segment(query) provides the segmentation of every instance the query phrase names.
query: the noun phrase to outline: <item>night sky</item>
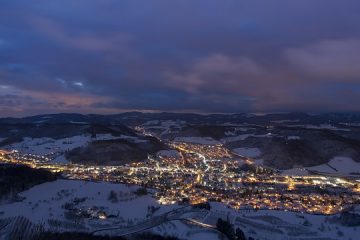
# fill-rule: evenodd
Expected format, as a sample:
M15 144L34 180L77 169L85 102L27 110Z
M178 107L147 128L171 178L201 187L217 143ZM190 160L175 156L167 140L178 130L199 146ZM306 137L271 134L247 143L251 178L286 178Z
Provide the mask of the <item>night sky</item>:
M116 113L135 110L213 113L218 112L272 112L295 111L317 112L340 111L360 111L360 0L354 0L204 0L63 0L59 1L41 0L0 0L0 116L19 116L61 112L98 113Z

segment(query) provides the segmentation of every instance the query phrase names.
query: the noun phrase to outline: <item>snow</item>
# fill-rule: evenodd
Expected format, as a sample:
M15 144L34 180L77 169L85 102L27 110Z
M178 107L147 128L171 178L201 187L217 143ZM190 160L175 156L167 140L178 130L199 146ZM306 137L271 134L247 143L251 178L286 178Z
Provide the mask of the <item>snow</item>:
M190 235L188 239L189 240L199 240L199 239L214 240L219 239L219 235L216 233L204 232L200 232L198 233L192 234L188 234Z
M143 126L149 126L158 125L159 124L159 120L150 120L152 121L148 121L143 124Z
M262 159L256 159L254 162L255 165L260 166L260 165L264 165L264 160Z
M148 121L142 125L149 131L152 132L153 129L159 130L162 132L156 131L160 136L164 136L162 135L173 133L178 131L178 129L179 129L185 125L186 123L185 121L177 120L176 121L168 120L163 121L157 120L150 120L152 121Z
M221 239L218 234L218 233L211 230L201 228L194 225L188 225L181 221L173 221L166 223L159 226L153 229L152 228L152 232L165 236L172 236L176 237L180 239L195 240L219 240Z
M56 163L60 163L65 164L70 162L66 159L66 158L64 154L62 154L54 158L51 162Z
M324 124L316 125L309 124L305 125L287 125L290 127L301 127L309 129L325 129L337 131L350 131L350 129L340 128L334 126L330 124Z
M282 171L281 175L286 176L304 176L309 175L309 173L306 169L302 168L292 168L294 169L290 169Z
M360 175L360 163L354 161L353 159L346 157L337 156L337 157L332 158L328 163L306 168L301 168L303 167L289 169L282 171L282 175L287 176L285 175L292 176L304 176L309 175L309 171L316 171L329 174L340 175L350 176L353 175Z
M4 146L4 150L17 150L21 153L25 153L30 154L41 156L48 155L54 155L55 159L52 159L56 162L62 163L67 162L64 156L64 152L80 147L83 147L93 141L100 140L125 139L137 143L141 142L145 142L148 140L143 140L136 137L129 136L123 135L116 137L109 134L97 134L95 138L92 138L91 135L79 135L67 138L58 139L48 138L34 138L26 137L20 142Z
M223 134L225 134L225 136L232 136L236 135L235 132L231 131L227 131Z
M90 124L87 122L85 122L73 121L68 122L72 124L77 124L81 125Z
M226 143L231 142L240 141L244 140L252 135L253 134L242 134L237 136L231 137L229 137L221 139L221 142Z
M226 126L239 126L241 125L234 123L230 122L226 122L219 125Z
M237 227L243 230L246 236L264 240L275 240L292 239L296 240L303 239L351 239L355 240L359 234L360 228L358 227L347 227L342 225L336 220L340 215L329 216L321 215L315 215L285 211L267 210L234 210L226 208L223 204L217 203L211 203L212 210L211 211L212 214L218 214L218 216L214 215L214 219L221 216L226 218Z
M307 168L310 170L312 170L326 173L343 174L347 175L360 174L360 163L356 162L352 159L351 158L338 156L339 157L335 157L328 162L329 163Z
M222 144L223 143L228 143L232 142L241 141L247 139L249 137L267 138L269 138L275 136L270 133L267 134L260 135L250 134L243 134L236 136L230 137L228 137L221 139Z
M287 140L300 140L301 138L302 137L296 136L287 136Z
M116 215L119 214L119 218L130 220L134 222L145 220L148 213L148 206L153 206L158 207L160 206L156 200L149 195L138 197L132 193L139 187L135 186L129 186L121 184L101 183L67 180L57 180L57 181L45 183L34 187L20 194L26 199L21 202L17 202L3 205L0 206L0 212L3 212L2 217L4 218L22 215L26 217L34 223L44 222L47 226L47 219L53 219L66 220L64 213L66 211L62 206L76 198L87 198L84 202L80 203L79 207L86 209L95 206L104 209L108 212ZM118 202L111 202L108 198L109 194L113 189L118 195ZM161 206L162 211L155 212L158 213L171 210L174 206ZM91 226L85 226L88 228Z
M36 186L19 194L26 198L21 202L8 203L0 206L0 212L3 212L1 218L24 216L34 223L43 223L46 229L61 231L89 231L115 225L126 226L139 223L154 216L160 215L180 206L176 205L160 205L150 194L139 197L132 193L139 188L134 186L101 182L100 183L69 180L58 180ZM339 239L339 231L344 235L340 239L355 239L359 234L360 227L344 227L337 221L338 215L330 216L318 215L272 210L250 210L246 209L236 210L228 208L225 204L217 202L211 202L211 212L187 213L181 216L195 219L206 224L215 225L218 218L227 219L237 227L242 229L247 237L266 240L275 239ZM166 236L174 236L184 239L221 239L217 232L179 221L171 221L158 226L149 231ZM67 203L73 203L75 198L85 198L74 207L78 209L94 209L95 206L109 214L115 215L115 217L105 219L82 217L80 221L67 218L66 210L63 206ZM116 192L119 200L113 203L108 198L110 191ZM149 215L149 206L160 207L156 212ZM55 227L50 223L56 219L61 225Z
M129 136L125 135L121 135L118 137L113 137L111 136L109 140L114 139L122 139L130 141L134 143L141 143L148 142L148 140L141 139L137 137Z
M44 123L48 121L49 120L37 120L39 121L35 121L32 123L39 124Z
M174 140L174 141L179 142L183 142L199 144L210 145L216 145L221 144L220 142L210 137L176 137Z
M351 127L360 127L360 123L338 123L340 124Z
M297 119L292 120L288 119L290 120L284 119L286 120L274 120L270 122L277 123L287 123L298 122L301 120Z
M172 127L179 127L184 124L186 123L183 121L182 121L176 120L178 121L166 120L168 121L163 121L161 122L161 126L169 128Z
M232 150L235 152L235 153L245 157L254 158L259 157L261 154L261 152L259 148L236 148Z
M138 224L152 217L163 214L181 206L176 204L172 205L160 205L157 200L153 198L151 194L143 196L137 196L133 193L140 187L121 184L117 184L102 182L98 183L73 180L58 180L38 185L20 194L19 195L26 198L21 202L8 203L0 206L1 218L8 218L20 216L24 216L36 225L42 223L47 230L58 231L88 231L115 226L126 226ZM205 236L209 239L218 239L217 233L197 226L186 224L180 221L171 221L149 230L162 235L171 236L176 236L182 239L198 239ZM69 213L77 210L65 210L64 205L71 203L75 203L74 199L82 199L75 206L76 209L86 210L99 209L116 217L112 218L102 219L95 217L82 217L76 220L68 217ZM194 219L203 219L207 212L187 214ZM117 193L118 201L112 202L109 198L110 191ZM154 212L149 211L149 205L159 209ZM61 223L54 227L52 222ZM147 191L154 192L152 189Z
M157 152L157 156L166 157L171 157L178 158L180 157L180 153L178 151L174 150L161 150Z
M61 139L43 138L31 138L27 137L23 138L23 141L5 146L5 149L10 150L16 149L22 153L27 153L31 154L40 155L50 154L56 152L61 152L79 147L88 144L91 140L90 136L84 135L78 135L80 136L75 136L68 138Z

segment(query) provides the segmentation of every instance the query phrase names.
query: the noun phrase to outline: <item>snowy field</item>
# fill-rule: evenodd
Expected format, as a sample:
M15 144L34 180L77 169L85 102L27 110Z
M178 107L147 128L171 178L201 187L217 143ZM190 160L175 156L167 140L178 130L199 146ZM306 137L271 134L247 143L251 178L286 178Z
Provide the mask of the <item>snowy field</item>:
M32 138L26 137L20 142L4 146L4 150L17 150L21 153L25 153L30 154L43 156L46 155L53 155L56 157L52 160L55 162L64 163L68 162L67 161L64 156L64 152L80 147L86 146L88 144L93 141L101 140L124 139L134 142L142 142L147 141L135 137L123 135L114 137L110 134L97 134L96 137L91 137L91 135L80 135L67 138L60 139L44 138Z
M151 195L151 189L147 195L141 196L134 194L139 187L101 182L100 183L70 180L57 180L57 181L45 183L34 187L19 194L25 199L22 201L0 205L0 219L5 219L19 216L23 216L30 220L33 224L41 224L47 229L53 231L79 231L90 232L94 230L116 226L125 227L133 226L182 206L175 205L162 205L155 199ZM172 221L161 224L151 230L158 234L175 236L185 239L199 239L199 237L207 236L209 240L218 239L218 233L197 226L186 224L180 221ZM191 216L200 220L206 215L203 213L198 216ZM112 195L117 197L109 197Z
M91 140L90 135L78 135L80 136L75 136L68 138L61 139L43 138L32 138L26 137L20 142L19 142L5 146L5 149L10 150L16 149L22 153L26 153L38 155L42 155L49 154L53 152L70 150L88 144Z
M159 157L166 157L179 158L181 157L180 153L176 150L161 150L159 151L158 151L156 155Z
M0 218L5 219L11 217L24 216L36 224L43 224L45 228L54 231L87 231L116 226L124 227L132 226L180 207L176 205L161 205L149 194L141 196L135 194L138 187L121 184L101 183L67 180L57 180L57 181L41 184L20 194L25 200L0 206ZM355 240L360 232L359 227L349 227L341 225L338 215L331 216L313 215L283 211L265 210L233 210L220 203L211 203L211 211L203 211L199 213L184 213L181 218L195 219L206 224L215 225L218 218L227 219L237 227L242 229L248 237L265 240L288 239L296 240L305 239L348 239ZM162 235L173 236L188 240L203 239L216 240L222 238L216 231L175 220L154 227L151 231ZM115 193L116 198L111 197L111 192Z
M351 127L360 127L360 123L339 123L339 124Z
M258 135L254 134L242 134L235 136L234 136L223 138L220 141L223 143L228 143L237 141L241 141L247 139L249 137L267 138L271 138L275 135L273 135L269 133L267 134Z
M65 209L62 207L67 203L71 203L75 199L82 199L86 199L76 206L79 208L88 208L97 207L110 214L118 215L127 221L137 222L145 219L148 211L148 206L159 206L156 200L149 195L141 197L137 197L132 193L139 188L135 186L127 186L122 184L98 183L82 181L64 180L56 180L58 181L41 184L36 186L31 189L20 194L25 199L24 201L0 206L1 217L12 217L21 214L25 216L35 223L43 222L47 225L47 219L62 219L66 222ZM117 192L118 202L108 200L111 191ZM84 227L89 228L88 224L84 223ZM163 207L162 210L166 210L167 207Z
M260 210L256 211L252 210L241 210L237 211L226 208L223 204L216 203L212 203L212 213L216 214L215 218L221 217L228 219L237 227L242 229L247 237L253 237L254 239L269 240L282 240L286 239L297 240L315 240L322 239L331 240L340 239L357 240L360 233L360 227L349 227L342 225L338 219L338 215L331 216L315 215L283 211L267 210Z
M177 237L181 239L192 240L222 240L221 236L215 231L214 231L207 229L202 228L194 225L190 225L185 223L181 221L171 221L154 228L152 231L157 234L159 234L165 236L172 236Z
M306 169L302 168L294 168L290 169L284 170L281 172L281 175L286 176L304 176L309 175L309 173Z
M177 137L173 140L176 142L184 142L197 144L210 145L217 145L222 143L210 137Z
M360 175L360 163L356 162L352 159L347 157L342 157L338 156L340 157L335 157L328 162L328 164L323 164L321 165L308 168L306 169L327 173L341 174L348 175Z
M148 121L142 125L144 128L151 132L152 132L155 130L161 136L173 133L178 132L178 130L185 126L186 122L184 121L179 120L175 121L169 120L162 121L158 120L150 120L152 121Z
M259 148L237 148L233 149L233 151L234 152L239 155L242 156L252 158L256 158L260 156L261 154L261 152Z
M300 140L301 138L302 137L296 136L287 136L287 140Z
M306 168L303 167L284 170L282 171L282 175L295 176L303 176L308 175L311 173L308 171L315 171L328 174L332 174L342 176L360 176L360 163L356 162L352 159L351 158L338 156L331 159L328 163Z
M289 127L301 127L309 129L324 129L336 131L350 131L350 129L344 128L339 128L330 124L326 124L314 125L309 124L305 125L286 125Z

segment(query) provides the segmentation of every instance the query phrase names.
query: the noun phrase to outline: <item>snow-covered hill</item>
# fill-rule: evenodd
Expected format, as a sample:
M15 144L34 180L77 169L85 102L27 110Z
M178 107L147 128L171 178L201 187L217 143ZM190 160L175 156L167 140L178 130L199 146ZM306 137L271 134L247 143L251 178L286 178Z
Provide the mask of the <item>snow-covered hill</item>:
M0 219L7 219L19 216L24 216L35 224L43 224L46 229L53 231L77 231L90 232L96 229L118 226L132 226L170 211L182 207L177 205L162 205L150 195L153 190L149 190L149 194L140 196L135 193L139 187L120 184L102 183L67 180L58 180L54 182L42 184L20 194L26 199L22 201L0 206ZM330 216L314 215L282 211L264 210L233 210L220 203L211 203L211 210L197 213L189 213L182 216L199 221L208 225L215 225L219 218L229 221L245 232L246 236L264 240L283 239L351 239L355 240L360 232L360 227L349 227L342 225L339 215ZM185 223L181 221L169 221L151 229L155 233L175 236L185 239L220 239L218 233L208 229Z

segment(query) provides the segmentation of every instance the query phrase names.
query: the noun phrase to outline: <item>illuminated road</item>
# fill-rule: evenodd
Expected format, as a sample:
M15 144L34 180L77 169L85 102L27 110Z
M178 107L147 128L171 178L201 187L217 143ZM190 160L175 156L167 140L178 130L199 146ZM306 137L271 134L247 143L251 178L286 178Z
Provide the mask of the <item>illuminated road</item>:
M184 206L186 207L179 208L161 215L153 217L143 222L133 226L126 227L120 226L122 227L115 227L100 229L96 230L90 233L94 235L101 234L105 234L110 231L116 231L116 236L125 236L133 234L142 232L146 230L150 229L170 221L185 221L189 223L194 224L203 228L211 229L217 231L216 227L208 224L205 224L199 221L189 218L185 218L181 217L186 213L195 213L202 212L208 210L200 209L194 209L190 206Z

